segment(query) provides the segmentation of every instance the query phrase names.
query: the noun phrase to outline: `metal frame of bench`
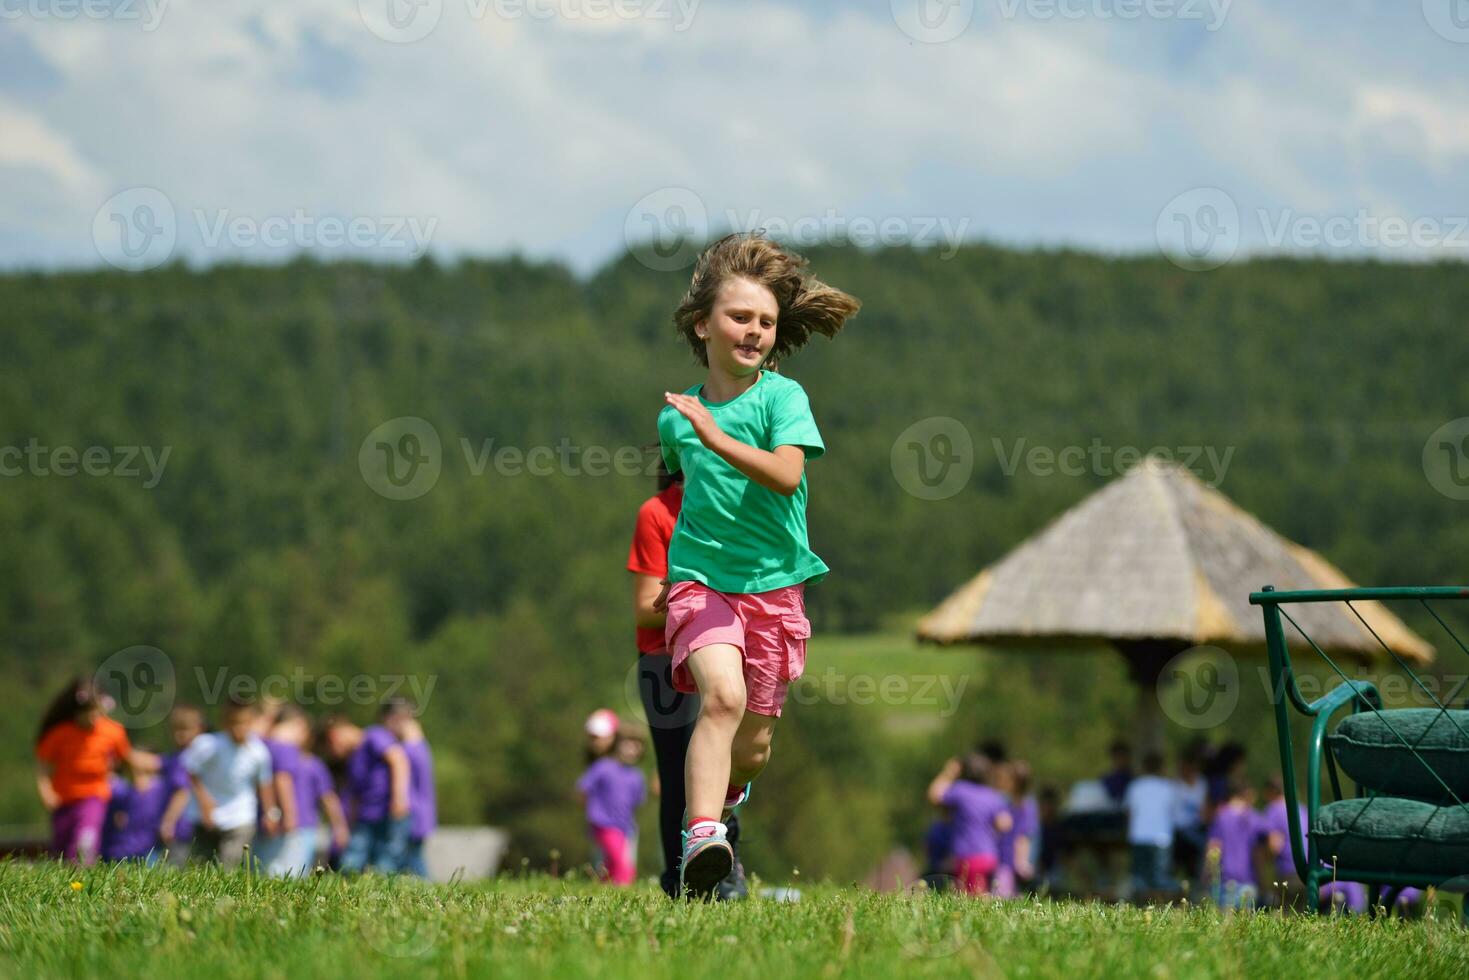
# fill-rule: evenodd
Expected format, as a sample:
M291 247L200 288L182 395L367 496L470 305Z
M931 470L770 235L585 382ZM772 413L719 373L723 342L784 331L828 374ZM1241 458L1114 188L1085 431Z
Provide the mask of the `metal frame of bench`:
M1249 603L1262 607L1276 726L1279 744L1291 850L1296 870L1305 886L1308 911L1319 911L1319 887L1333 878L1371 884L1375 899L1379 886L1433 887L1443 883L1444 877L1400 872L1370 871L1326 864L1318 853L1314 835L1302 834L1287 700L1301 713L1314 719L1308 747L1307 786L1307 823L1314 826L1321 803L1321 763L1324 756L1335 800L1343 799L1334 755L1324 750L1329 720L1339 709L1350 706L1352 714L1366 709L1380 714L1383 705L1379 691L1371 682L1351 679L1281 607L1296 603L1344 602L1413 681L1446 714L1448 710L1393 650L1387 646L1350 603L1354 601L1416 600L1423 605L1467 656L1469 649L1428 604L1429 599L1469 600L1469 587L1406 587L1289 591L1277 591L1269 584L1259 592L1251 593ZM1284 616L1342 681L1316 701L1306 702L1297 685L1282 624ZM1383 718L1389 729L1434 776L1459 806L1469 808L1434 771L1433 767ZM1358 796L1368 795L1359 787Z

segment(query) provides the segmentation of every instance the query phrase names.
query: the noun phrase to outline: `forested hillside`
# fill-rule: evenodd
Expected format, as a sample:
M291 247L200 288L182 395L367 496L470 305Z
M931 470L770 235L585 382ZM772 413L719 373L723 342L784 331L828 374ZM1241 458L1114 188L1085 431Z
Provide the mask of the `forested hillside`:
M513 259L392 267L340 264L0 276L0 447L12 447L0 485L0 675L12 697L5 715L0 824L40 820L28 758L41 703L63 679L137 643L161 648L174 661L182 697L202 701L199 678L285 674L433 678L424 722L438 749L444 816L510 826L520 856L544 865L551 847L579 856L586 848L571 786L579 767L579 721L598 703L623 708L622 684L632 653L626 550L637 505L654 489L647 468L663 391L691 386L701 373L669 323L688 274L651 272L627 256L584 281L560 266ZM817 633L857 632L933 604L977 569L1111 477L1117 447L1203 448L1194 470L1286 535L1319 550L1363 584L1428 584L1468 580L1469 504L1440 493L1424 474L1424 444L1439 425L1469 413L1469 279L1464 266L1261 260L1190 274L1165 260L969 247L948 260L920 251L819 250L810 256L819 275L861 297L864 309L834 343L820 339L781 368L807 388L829 452L809 467L811 544L833 570L807 597ZM880 735L835 706L796 710L778 736L761 854L771 867L856 876L892 835L890 791L928 775L899 770ZM941 415L959 420L973 438L973 475L956 495L933 501L908 493L894 475L893 442L912 424ZM391 499L364 468L370 432L403 415L426 420L439 440L437 483L413 499ZM1081 475L1055 472L1029 450L1088 449ZM59 448L105 448L88 471ZM816 829L835 815L851 823L840 841ZM1122 717L1091 719L1098 732L1129 727ZM1045 695L1044 672L1022 682Z

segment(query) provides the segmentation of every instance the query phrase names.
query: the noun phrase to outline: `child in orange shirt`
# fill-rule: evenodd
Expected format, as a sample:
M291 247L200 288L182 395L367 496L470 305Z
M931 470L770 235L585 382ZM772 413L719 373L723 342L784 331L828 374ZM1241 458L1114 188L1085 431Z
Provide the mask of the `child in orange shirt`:
M133 749L122 725L104 715L105 698L90 681L79 678L71 683L52 703L39 726L35 751L39 766L37 785L43 803L51 814L54 851L65 860L89 864L96 861L101 833L111 795L110 774L118 761L145 772L158 771L158 757Z

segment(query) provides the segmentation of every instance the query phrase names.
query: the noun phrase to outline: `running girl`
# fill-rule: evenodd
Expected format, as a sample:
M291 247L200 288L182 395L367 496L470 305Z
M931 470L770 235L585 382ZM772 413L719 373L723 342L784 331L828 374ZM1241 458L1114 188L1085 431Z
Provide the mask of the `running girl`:
M152 773L159 770L158 756L133 749L123 726L105 715L106 698L91 681L78 678L67 686L49 706L38 729L35 753L38 764L37 787L43 803L51 815L54 852L64 860L88 865L97 860L101 836L112 791L110 775L119 762L135 770Z
M707 372L704 382L680 394L668 392L658 422L662 453L669 473L685 473L684 499L670 544L667 582L654 607L667 613L666 631L675 689L703 696L700 711L689 745L685 769L687 821L681 867L681 892L707 899L734 861L724 818L749 798L752 781L769 761L772 736L790 683L801 676L810 626L804 612L804 584L821 580L829 569L808 547L805 462L824 453L824 445L802 386L764 367L801 349L815 332L832 338L859 307L858 300L811 277L802 258L759 235L735 234L714 243L698 259L688 291L673 320Z

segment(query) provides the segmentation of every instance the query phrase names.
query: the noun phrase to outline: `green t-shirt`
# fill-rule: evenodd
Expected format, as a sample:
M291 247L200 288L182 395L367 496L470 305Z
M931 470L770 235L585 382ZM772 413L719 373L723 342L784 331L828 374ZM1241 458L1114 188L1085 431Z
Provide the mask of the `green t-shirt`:
M698 581L717 591L727 593L756 593L805 582L819 582L829 569L809 548L806 521L807 481L804 471L797 491L788 497L757 484L701 443L690 422L672 406L665 406L657 419L663 457L670 472L685 471L684 500L669 547L667 576L671 582ZM684 393L698 395L723 431L739 441L770 452L782 445L802 446L808 460L824 454L824 445L811 412L808 397L798 383L772 371L763 371L753 386L727 402L711 403L704 399L699 384Z

